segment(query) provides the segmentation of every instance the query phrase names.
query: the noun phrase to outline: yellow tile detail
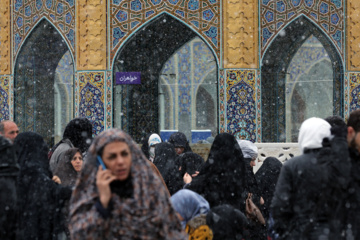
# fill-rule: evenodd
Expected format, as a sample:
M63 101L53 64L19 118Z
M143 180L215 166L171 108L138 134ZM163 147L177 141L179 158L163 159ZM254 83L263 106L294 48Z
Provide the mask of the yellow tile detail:
M77 32L78 36L77 41L77 70L106 70L107 66L106 61L107 57L106 20L106 0L77 0L78 7L77 22Z
M347 60L348 70L353 71L360 71L360 1L358 0L348 0L347 3L347 25Z
M0 75L11 74L11 23L11 19L10 15L11 13L10 0L1 0L0 7Z
M230 0L224 1L223 18L224 27L223 38L223 49L224 47L223 56L223 68L258 68L258 5L257 0Z

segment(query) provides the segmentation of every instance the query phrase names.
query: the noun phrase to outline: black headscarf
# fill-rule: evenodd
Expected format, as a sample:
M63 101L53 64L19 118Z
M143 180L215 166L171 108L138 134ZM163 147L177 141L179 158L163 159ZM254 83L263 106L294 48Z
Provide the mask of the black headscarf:
M184 148L184 152L182 153L188 152L192 152L192 150L187 139L185 134L181 132L174 132L170 137L168 141L169 143L173 144L174 147L182 147Z
M179 156L179 162L181 165L181 175L183 176L186 172L191 175L195 173L195 171L200 171L201 166L205 163L204 159L199 155L195 153L191 152L186 152L188 153L184 153Z
M19 167L16 161L15 152L12 145L10 141L2 136L0 136L0 188L3 194L0 194L0 239L15 239L16 233L16 204L17 200L16 189L16 179L19 171Z
M246 196L244 196L245 186L245 166L242 152L234 136L228 133L221 133L215 137L214 141L211 147L208 159L202 167L198 176L194 178L192 182L186 187L202 195L209 203L211 208L223 204L229 204L245 212L245 202Z
M47 156L48 149L46 144L43 139L39 134L31 132L25 132L19 134L14 141L14 145L17 155L20 168L20 172L18 176L18 222L17 239L56 239L56 235L64 230L63 221L63 217L60 210L63 206L65 200L70 199L71 193L71 188L64 188L52 181L52 174L49 168L49 162Z
M144 154L148 160L150 155L149 150L149 146L148 141L150 137L153 134L151 133L149 134L144 138L143 138L141 142L142 144L141 149Z
M64 131L63 138L64 139L69 139L74 146L75 147L80 149L82 153L86 152L89 147L91 143L92 135L92 126L91 121L85 118L75 118L68 123Z
M154 165L157 167L163 178L171 195L172 195L176 192L182 188L183 182L181 174L179 170L180 166L177 162L175 149L173 145L167 142L163 142L155 145L155 152Z
M269 157L264 160L264 161L262 165L256 173L255 176L258 183L258 186L265 203L261 210L265 218L268 219L269 215L269 211L272 199L275 191L275 187L282 167L282 164L277 158L273 157Z
M246 239L247 234L246 229L248 222L246 216L239 210L229 205L221 205L211 209L207 215L206 220L207 225L212 229L213 233L213 240L239 240Z

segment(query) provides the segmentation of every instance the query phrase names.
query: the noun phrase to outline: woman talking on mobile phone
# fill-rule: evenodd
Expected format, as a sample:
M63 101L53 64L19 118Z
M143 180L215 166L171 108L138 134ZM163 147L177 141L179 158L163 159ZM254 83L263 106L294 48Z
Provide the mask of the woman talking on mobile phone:
M180 222L171 204L164 186L156 175L138 146L129 135L119 129L109 129L97 136L90 147L85 165L70 202L70 222L69 227L72 239L187 239L182 231ZM106 168L97 165L97 156L100 156Z

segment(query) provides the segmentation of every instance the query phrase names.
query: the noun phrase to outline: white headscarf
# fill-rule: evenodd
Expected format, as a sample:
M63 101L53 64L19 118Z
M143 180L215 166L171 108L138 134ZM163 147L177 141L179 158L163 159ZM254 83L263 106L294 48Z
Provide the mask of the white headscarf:
M159 135L155 133L153 134L149 137L148 144L150 148L151 146L156 144L161 143L161 139Z
M303 154L306 149L312 149L321 148L322 146L322 142L324 138L330 138L331 134L330 130L331 126L328 122L320 118L313 117L304 121L301 126L300 129L298 140L300 148Z
M253 159L258 157L258 149L254 143L250 141L246 140L243 140L237 139L237 141L240 147L243 154L244 158L249 158Z

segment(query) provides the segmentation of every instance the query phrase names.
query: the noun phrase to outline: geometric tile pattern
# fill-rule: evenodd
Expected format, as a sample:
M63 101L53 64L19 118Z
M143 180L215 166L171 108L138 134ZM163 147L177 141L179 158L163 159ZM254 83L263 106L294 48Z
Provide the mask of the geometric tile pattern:
M343 48L344 46L344 5L342 0L266 0L261 0L261 15L260 19L261 29L260 33L261 35L261 57L274 37L289 23L295 19L300 15L305 15L327 34L338 50L343 58L344 54Z
M134 32L141 27L147 22L156 16L165 12L183 21L206 40L209 45L215 50L218 58L220 57L220 1L218 0L135 0L110 0L110 29L111 37L110 46L111 50L110 59L111 63L120 45ZM174 31L174 42L176 34Z
M227 93L226 98L227 106L226 110L227 114L227 131L232 134L236 137L240 139L246 139L255 142L256 140L256 87L255 89L256 81L256 70L228 70L226 73L226 77Z
M349 112L351 112L355 110L360 108L360 73L349 73L350 91L350 107Z
M66 41L70 47L71 52L74 53L75 27L75 0L13 0L14 5L12 14L13 18L13 34L14 38L13 57L15 59L21 45L36 24L44 17L55 26Z
M350 108L349 91L350 91L349 80L350 73L345 73L344 80L344 116L347 122L347 116L349 116L350 110L349 112Z
M226 72L224 69L220 69L219 72L219 111L220 109L219 116L220 116L219 121L219 132L221 133L226 132L226 110L225 112L226 106L226 99L225 101L226 95Z
M79 88L80 92L79 97L79 117L85 117L91 121L93 126L93 134L96 135L104 130L104 122L105 115L104 117L105 96L104 92L105 76L105 72L81 72L78 74L79 80Z
M10 82L11 80L9 76L0 76L0 121L5 120L9 120L10 118L10 106L9 102L10 102L9 92L10 86Z
M106 74L106 113L106 129L112 128L112 123L113 125L112 118L112 104L113 106L112 97L113 92L112 89L112 73L111 71L107 71Z
M256 75L256 114L256 140L257 142L261 142L262 137L262 133L261 116L261 77L260 70L257 70Z

